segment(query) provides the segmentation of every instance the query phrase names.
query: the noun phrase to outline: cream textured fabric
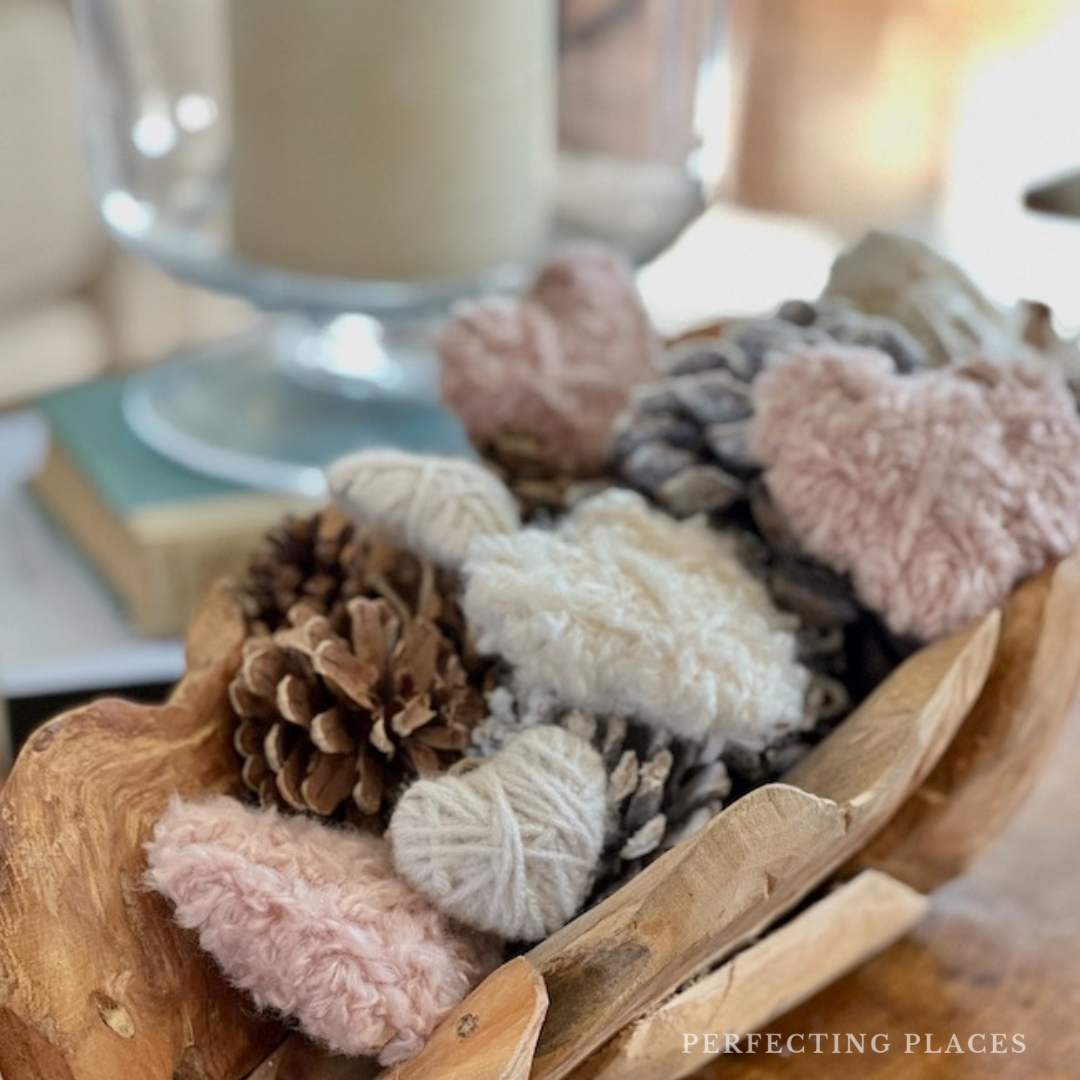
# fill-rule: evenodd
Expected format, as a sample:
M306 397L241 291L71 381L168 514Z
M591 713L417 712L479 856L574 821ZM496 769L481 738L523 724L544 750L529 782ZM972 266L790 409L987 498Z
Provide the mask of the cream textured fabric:
M628 714L686 737L717 735L749 748L760 748L802 723L807 671L796 662L793 619L776 611L763 587L739 563L731 538L711 530L701 520L678 522L648 507L638 494L614 489L581 503L554 531L526 529L510 536L477 539L466 562L465 613L482 652L499 654L513 664L520 687L554 691L567 704L596 712Z
M604 837L607 775L599 754L580 737L558 727L537 726L519 736L494 757L464 773L415 782L398 801L388 832L398 873L441 910L466 925L512 940L537 941L564 925L581 907L593 878Z
M383 528L407 548L449 568L459 567L470 543L476 536L511 532L520 526L516 502L501 480L483 466L461 459L413 454L391 449L361 451L337 461L327 470L331 494L344 513L360 524Z

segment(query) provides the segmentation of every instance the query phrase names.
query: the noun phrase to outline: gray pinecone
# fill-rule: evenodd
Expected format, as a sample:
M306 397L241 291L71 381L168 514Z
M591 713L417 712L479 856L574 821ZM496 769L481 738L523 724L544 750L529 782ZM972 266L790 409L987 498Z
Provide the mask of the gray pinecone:
M886 317L867 315L839 301L825 300L815 302L787 301L770 317L732 322L681 340L668 349L666 377L639 390L616 427L612 453L614 470L620 479L678 518L705 513L718 525L735 533L742 562L764 582L776 606L799 617L804 645L814 647L804 661L821 679L831 680L831 697L846 688L844 708L829 708L811 739L819 738L868 692L870 669L878 681L909 651L907 643L897 641L858 603L850 580L807 555L770 498L749 448L753 381L773 358L797 347L838 343L877 348L891 355L898 371L910 372L929 366L925 350L902 325ZM761 754L735 753L726 760L737 782L756 783L778 775L808 738L800 735L788 748L769 747Z
M618 716L601 716L561 706L553 695L533 692L518 697L506 682L488 694L489 716L473 730L473 753L484 758L502 748L524 729L537 724L556 724L582 737L598 750L608 772L608 814L604 851L597 877L597 888L603 888L615 881L623 881L647 861L697 830L721 809L732 786L718 744L675 737L654 727Z
M614 464L620 477L678 517L728 512L748 498L750 482L760 471L747 446L752 412L752 383L771 357L802 346L838 343L878 348L892 357L898 371L909 372L927 366L926 352L902 325L887 317L868 315L838 301L787 301L770 317L737 321L682 339L668 348L664 378L640 388L617 425L613 443Z
M679 738L657 728L619 716L602 716L561 706L555 696L534 692L519 696L512 690L508 672L502 684L488 694L489 716L473 729L471 755L485 758L503 747L525 728L538 724L556 724L583 737L600 753L608 773L608 815L604 849L595 884L594 898L617 888L651 860L702 828L724 805L733 788L727 760L743 765L743 757L717 740ZM753 757L769 764L759 783L776 777L812 746L812 732L847 709L847 695L841 682L824 675L815 675L807 694L806 735L789 736Z

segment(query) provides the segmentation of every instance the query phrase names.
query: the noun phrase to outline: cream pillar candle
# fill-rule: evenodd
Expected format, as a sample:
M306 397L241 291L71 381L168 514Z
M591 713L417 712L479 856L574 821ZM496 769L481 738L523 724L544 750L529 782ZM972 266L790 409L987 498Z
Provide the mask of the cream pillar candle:
M529 258L540 249L547 231L555 154L555 0L230 0L234 133L232 174L234 239L238 252L254 260L307 272L371 279L416 279L465 276L501 262Z

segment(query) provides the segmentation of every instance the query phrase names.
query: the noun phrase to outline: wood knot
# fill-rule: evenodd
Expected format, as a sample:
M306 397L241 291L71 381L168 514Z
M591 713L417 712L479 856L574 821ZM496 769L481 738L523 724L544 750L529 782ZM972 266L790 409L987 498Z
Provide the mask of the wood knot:
M110 996L99 991L95 991L91 996L93 1002L102 1020L111 1030L122 1038L129 1039L134 1037L136 1030L134 1021L126 1007Z
M33 752L41 752L47 749L55 737L59 730L59 726L55 721L42 727L33 738L31 742L31 748Z
M471 1037L476 1031L480 1024L480 1018L474 1013L465 1013L459 1020L456 1027L456 1034L458 1038L463 1040Z

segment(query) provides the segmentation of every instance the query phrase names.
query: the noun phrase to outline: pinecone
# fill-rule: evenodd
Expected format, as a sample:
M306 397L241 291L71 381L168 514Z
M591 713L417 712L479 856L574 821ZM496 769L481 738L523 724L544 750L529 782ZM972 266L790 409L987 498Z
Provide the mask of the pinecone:
M787 301L773 317L728 322L674 342L667 351L665 378L636 390L631 406L617 424L613 448L616 468L621 478L679 517L728 511L748 498L749 483L759 470L748 449L749 424L752 414L751 386L771 355L805 345L837 343L875 347L891 355L899 371L912 371L927 365L926 353L902 325L885 317L867 315L836 301Z
M243 761L242 780L261 801L375 828L384 820L401 786L413 777L439 774L461 755L485 709L483 689L487 666L469 650L461 612L448 594L453 583L426 562L350 525L337 511L327 510L309 519L292 519L273 532L255 559L240 594L253 632L243 645L242 664L230 684L229 699L238 722L233 741Z
M818 332L827 340L838 343L879 349L892 357L898 372L909 373L931 366L932 362L924 347L902 323L887 316L869 314L839 298L821 298L815 302L793 300L780 304L775 318L802 328L811 336Z
M916 639L900 637L888 630L878 617L860 605L849 578L805 554L759 478L749 485L748 520L744 516L742 527L735 526L744 564L763 580L777 606L798 616L801 624L801 657L810 669L844 678L854 703L858 701L897 665L920 646Z
M760 479L754 479L747 486L747 503L724 524L736 534L739 553L744 565L764 582L776 606L797 615L803 628L818 630L843 629L859 620L862 611L849 578L836 572L805 554Z
M268 633L285 624L294 605L301 602L343 627L345 602L358 595L381 596L388 600L404 619L418 612L439 623L460 641L464 628L457 607L442 599L453 591L453 584L445 572L435 570L431 564L397 548L375 531L359 529L333 505L309 517L290 516L269 532L251 560L238 593L251 633Z
M733 779L733 793L739 795L757 785L779 778L831 730L906 657L920 647L918 641L896 637L874 614L860 607L849 579L803 554L759 481L752 482L750 491L751 515L740 525L732 526L743 563L765 585L777 607L798 616L797 644L799 659L812 673L804 711L812 720L804 730L792 734L756 753L735 745L724 750L723 758Z
M560 706L555 696L533 692L520 699L510 687L512 677L504 670L498 686L488 694L489 716L473 729L471 755L486 757L508 744L518 732L537 724L557 724L581 736L598 750L608 772L608 815L605 846L594 887L593 900L613 890L658 856L699 830L723 807L734 787L726 760L732 752L716 740L680 738L646 724L618 716L603 716ZM781 746L766 749L759 757L774 762L778 771L760 780L770 779L791 765L813 745L812 731L847 707L847 696L838 680L815 676L807 695L807 735L785 737Z
M550 454L545 454L538 438L532 434L507 432L479 446L480 455L500 477L518 501L522 519L526 523L549 520L562 514L581 497L610 484L609 478L594 476L587 477L556 469L550 464Z
M763 581L777 607L799 616L804 644L813 646L803 660L822 679L828 679L831 699L844 690L845 706L827 708L815 731L793 740L789 748L771 747L756 756L735 750L726 759L739 787L777 776L789 765L791 756L828 732L912 647L894 637L857 601L851 581L806 554L771 500L747 445L753 410L751 385L771 355L806 345L836 343L874 347L890 354L899 371L911 372L929 365L925 351L901 324L830 300L816 302L788 301L771 317L730 322L677 341L668 349L666 378L639 390L629 411L619 421L612 446L617 475L677 517L709 513L718 524L735 532L744 564Z
M586 739L600 752L609 775L608 788L609 817L605 849L595 887L602 892L628 879L649 861L699 830L721 809L731 790L731 780L716 745L704 740L679 739L657 729L614 716L601 717L573 710L560 723Z

